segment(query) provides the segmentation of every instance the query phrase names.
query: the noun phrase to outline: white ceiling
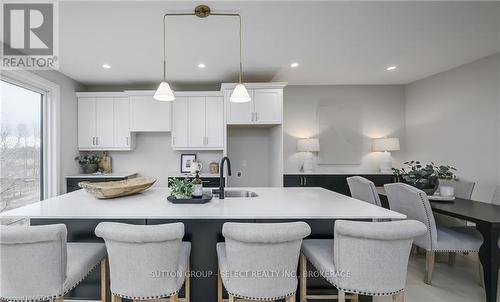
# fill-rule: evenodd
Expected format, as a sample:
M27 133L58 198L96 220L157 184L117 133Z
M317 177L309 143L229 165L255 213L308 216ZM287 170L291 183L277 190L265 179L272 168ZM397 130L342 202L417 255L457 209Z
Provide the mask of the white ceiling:
M277 2L205 2L215 11L241 12L243 22L243 59L244 81L285 81L291 84L395 84L407 83L464 64L500 51L500 2ZM191 11L198 2L147 2L143 1L81 2L60 2L60 71L85 85L130 85L158 83L162 77L162 15L174 11ZM170 17L167 22L167 45L168 81L179 84L212 84L237 80L238 62L238 24L236 19L213 16L204 19L193 17ZM391 72L384 71L388 65L398 65L398 70ZM290 68L290 62L298 61L300 65L297 69ZM107 71L100 66L106 62L113 67ZM201 70L196 67L201 61L208 67Z

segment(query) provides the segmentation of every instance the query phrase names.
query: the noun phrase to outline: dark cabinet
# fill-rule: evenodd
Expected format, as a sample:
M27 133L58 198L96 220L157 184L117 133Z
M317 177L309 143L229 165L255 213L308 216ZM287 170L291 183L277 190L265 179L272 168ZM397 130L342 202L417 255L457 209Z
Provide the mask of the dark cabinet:
M81 189L78 184L81 182L85 181L90 182L101 182L116 181L128 179L125 177L105 177L107 178L101 177L86 177L84 178L67 178L66 181L66 187L67 193L75 191Z
M306 175L296 174L286 174L284 177L284 187L320 187L346 195L350 196L350 191L347 182L347 178L355 175L337 174L310 174ZM374 182L376 186L382 186L385 184L394 182L394 177L390 174L361 174L363 175L355 174L364 177Z
M220 184L220 178L218 177L200 177L201 181L202 179L203 187L208 188L219 188ZM175 178L179 178L177 177L169 177L168 179L168 183L170 187L170 183L171 179ZM192 180L195 177L188 176L188 178ZM225 177L224 176L223 181L225 181Z

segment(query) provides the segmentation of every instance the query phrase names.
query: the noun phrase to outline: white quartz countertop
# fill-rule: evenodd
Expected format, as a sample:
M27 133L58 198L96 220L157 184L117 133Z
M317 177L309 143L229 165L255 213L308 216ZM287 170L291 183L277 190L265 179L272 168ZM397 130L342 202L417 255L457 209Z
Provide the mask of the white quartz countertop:
M170 190L165 187L153 187L141 193L126 197L103 200L98 200L83 190L79 190L15 209L0 213L0 218L10 218L25 217L32 218L99 219L252 219L370 219L374 218L389 219L406 219L405 215L321 188L284 188L280 187L270 188L241 188L255 192L260 196L252 198L229 198L223 199L213 198L211 202L204 204L172 204L166 199L170 194ZM227 190L235 190L239 188L227 188Z
M66 178L127 178L135 176L139 173L135 172L114 172L112 173L99 173L85 174L67 175Z

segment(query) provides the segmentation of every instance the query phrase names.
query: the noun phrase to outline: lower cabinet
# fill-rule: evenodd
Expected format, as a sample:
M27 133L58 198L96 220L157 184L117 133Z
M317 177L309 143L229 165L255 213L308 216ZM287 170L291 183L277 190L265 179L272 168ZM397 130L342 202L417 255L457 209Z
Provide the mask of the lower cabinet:
M220 178L218 177L200 177L201 180L204 188L219 188L220 186ZM168 184L170 187L170 183L173 178L180 178L185 177L183 176L181 177L168 177ZM188 176L189 179L194 179L194 177ZM225 181L225 178L223 178L223 181Z
M346 195L350 196L350 191L347 182L347 178L356 175L361 176L370 180L375 183L376 186L382 186L385 184L394 182L394 178L392 174L355 174L351 175L341 174L291 174L284 174L284 187L320 187Z
M81 189L78 184L81 182L85 181L90 182L99 182L118 181L128 179L125 177L109 177L105 178L101 177L86 177L84 178L67 178L66 181L66 187L67 193L75 191Z

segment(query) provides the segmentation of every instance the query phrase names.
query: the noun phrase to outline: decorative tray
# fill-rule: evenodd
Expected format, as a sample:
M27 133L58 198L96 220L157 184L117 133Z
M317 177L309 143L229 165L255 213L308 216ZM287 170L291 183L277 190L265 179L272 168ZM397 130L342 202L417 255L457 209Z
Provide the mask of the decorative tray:
M213 195L204 193L202 197L200 198L194 198L184 199L176 198L176 197L172 195L167 197L167 200L175 204L203 204L209 202L212 198L212 196Z
M435 195L428 195L428 199L432 201L451 201L455 200L455 196L441 196L437 194L433 194Z
M89 182L85 181L79 183L79 186L92 195L97 198L102 199L109 199L119 197L126 196L138 193L143 191L149 188L156 182L155 178L137 177L119 181L99 182Z

